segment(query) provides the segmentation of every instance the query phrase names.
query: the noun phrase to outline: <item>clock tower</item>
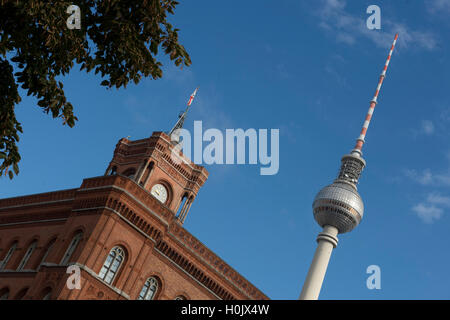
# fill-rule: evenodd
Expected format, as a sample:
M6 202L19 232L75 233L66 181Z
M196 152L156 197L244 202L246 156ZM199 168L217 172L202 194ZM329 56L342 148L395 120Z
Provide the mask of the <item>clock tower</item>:
M113 156L103 176L84 178L80 187L45 193L0 199L0 299L117 300L201 300L220 299L227 300L246 299L259 300L269 298L182 226L192 204L208 176L207 169L194 163L180 152L178 130L182 128L196 89L189 99L188 107L181 115L170 132L153 132L150 137L133 141L128 138L122 138L117 142ZM79 286L69 286L73 279L70 273L78 269Z
M204 167L195 164L176 149L176 144L174 144L168 134L161 132L153 132L151 137L144 139L132 141L127 138L123 138L119 140L116 146L113 157L104 175L123 175L133 180L141 187L147 191L175 214L175 216L179 223L183 224L191 206L197 195L199 190L208 178L208 172Z

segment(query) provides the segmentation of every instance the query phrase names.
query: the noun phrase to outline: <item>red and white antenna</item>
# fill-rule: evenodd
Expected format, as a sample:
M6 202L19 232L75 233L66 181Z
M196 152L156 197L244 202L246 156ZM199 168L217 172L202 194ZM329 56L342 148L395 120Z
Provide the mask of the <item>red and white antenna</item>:
M187 106L184 112L180 113L179 118L175 125L170 131L168 134L171 137L173 136L171 135L177 131L177 129L183 128L184 122L187 116L187 113L197 93L199 87L198 86L192 94L191 94L187 103ZM173 137L174 138L173 141L178 141L179 137L176 133Z
M189 107L194 99L196 94L198 90L198 86L193 93L191 95L188 101L187 106Z
M353 151L357 152L362 155L362 148L365 141L365 136L371 120L377 101L378 95L380 91L383 81L385 77L386 73L396 42L398 38L398 34L396 34L393 42L383 70L380 76L378 84L373 98L370 102L370 106L365 120L360 134L357 140L355 147Z

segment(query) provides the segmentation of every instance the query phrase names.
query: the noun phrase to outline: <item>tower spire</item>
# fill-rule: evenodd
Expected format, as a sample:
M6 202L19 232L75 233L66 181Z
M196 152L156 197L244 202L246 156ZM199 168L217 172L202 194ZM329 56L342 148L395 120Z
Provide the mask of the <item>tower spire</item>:
M187 103L187 106L184 112L181 112L177 121L173 128L170 131L168 135L171 137L175 138L171 140L178 142L179 138L179 136L175 130L183 128L184 122L187 116L187 113L189 110L193 100L198 90L198 86L193 93L191 95Z
M338 176L331 185L328 185L318 192L313 202L313 212L315 220L323 229L321 233L317 236L317 247L299 298L307 300L314 300L318 298L325 275L332 251L338 245L338 240L337 235L351 231L359 224L363 216L364 210L364 205L362 199L357 191L357 184L361 173L366 164L362 156L362 148L367 130L375 107L377 102L377 98L389 64L398 36L396 35L383 70L381 74L375 94L370 103L369 110L362 128L361 133L357 140L355 147L350 154L344 155L341 160L341 167Z
M386 74L387 70L396 42L398 38L398 34L396 34L390 50L382 72L380 76L378 84L373 98L370 102L369 109L361 131L359 136L357 139L356 144L353 151L358 153L362 156L362 148L365 141L365 136L371 120L377 101L378 95L381 89L382 84Z

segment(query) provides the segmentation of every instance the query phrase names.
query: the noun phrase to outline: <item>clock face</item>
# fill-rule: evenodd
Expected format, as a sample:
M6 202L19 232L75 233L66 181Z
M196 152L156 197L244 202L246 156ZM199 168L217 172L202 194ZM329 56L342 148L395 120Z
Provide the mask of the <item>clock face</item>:
M151 194L157 199L161 202L164 203L166 202L167 198L168 195L167 190L162 184L156 184L152 187L151 192Z

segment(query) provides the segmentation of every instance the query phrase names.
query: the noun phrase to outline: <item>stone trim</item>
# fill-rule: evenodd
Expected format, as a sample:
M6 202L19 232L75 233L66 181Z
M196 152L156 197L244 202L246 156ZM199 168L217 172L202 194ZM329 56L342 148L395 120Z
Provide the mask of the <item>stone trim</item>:
M204 288L209 292L214 295L217 299L222 300L220 297L207 287L204 285L189 273L184 269L180 266L174 261L163 253L163 252L159 250L155 247L154 250L169 260L174 265L184 273L187 275L197 283Z

